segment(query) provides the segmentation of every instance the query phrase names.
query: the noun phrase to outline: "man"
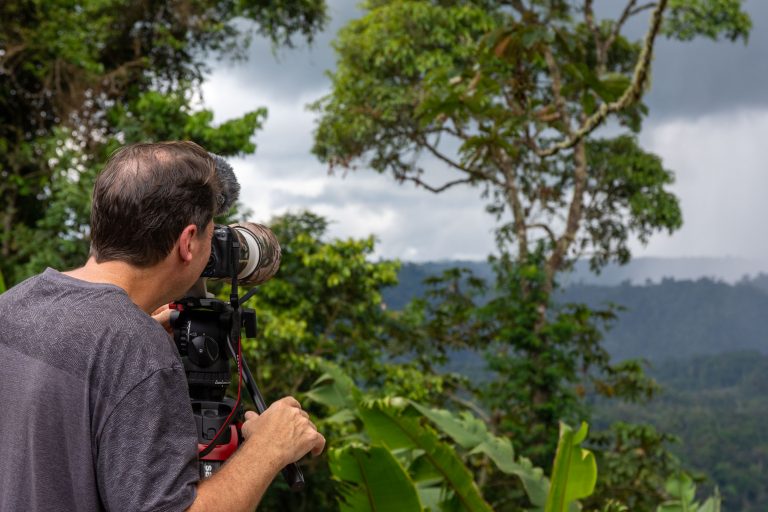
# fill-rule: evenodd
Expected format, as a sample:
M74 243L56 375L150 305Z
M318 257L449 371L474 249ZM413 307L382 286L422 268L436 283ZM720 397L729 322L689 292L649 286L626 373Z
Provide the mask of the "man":
M4 439L0 446L0 511L32 510L219 511L253 510L279 469L308 453L319 454L326 443L295 399L286 396L259 416L250 411L241 430L246 441L218 472L205 481L198 482L197 436L181 361L164 328L149 315L161 306L180 297L197 281L210 255L214 212L220 188L213 159L200 147L190 142L129 145L112 156L94 185L91 221L92 252L85 266L62 274L50 268L0 296L0 430Z

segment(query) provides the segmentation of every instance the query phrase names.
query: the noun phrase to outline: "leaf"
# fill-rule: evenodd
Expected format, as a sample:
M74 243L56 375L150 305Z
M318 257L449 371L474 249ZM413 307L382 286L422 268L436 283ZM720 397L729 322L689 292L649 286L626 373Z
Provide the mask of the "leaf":
M681 473L675 477L671 478L666 482L665 487L668 493L673 497L685 504L684 507L693 502L694 498L695 498L696 486L690 476L684 473Z
M414 483L397 460L388 449L380 446L363 447L359 446L345 446L347 447L329 450L329 465L334 478L348 484L343 486L341 492L344 500L340 504L340 511L363 512L367 511L386 512L420 512L422 508Z
M323 423L328 423L330 424L335 423L340 424L344 424L348 423L352 421L356 418L354 412L349 409L343 409L329 417L323 419Z
M680 473L667 480L665 484L665 489L672 499L663 503L657 508L657 512L720 512L721 508L721 501L719 490L715 488L715 495L706 500L700 507L695 501L696 486L690 476L684 473Z
M360 392L350 377L349 377L336 365L327 361L318 358L313 361L324 373L314 382L312 388L304 395L312 400L323 405L331 407L346 409L354 408L359 401L361 396Z
M359 414L364 424L366 432L374 443L381 443L391 450L407 449L420 450L422 459L419 463L432 466L433 474L439 475L442 486L448 491L445 495L446 499L442 503L444 508L471 511L492 511L490 505L484 500L469 471L453 449L438 438L437 434L420 423L419 417L406 414L407 401L396 399L368 402L360 407Z
M588 426L584 421L576 433L567 424L560 423L560 435L552 473L550 490L545 508L546 512L564 512L570 509L571 503L581 498L591 495L594 490L597 477L597 468L594 456L589 450L580 448L579 444L586 438Z
M449 436L461 447L469 450L473 453L482 453L488 456L502 472L518 476L521 480L531 503L540 510L544 508L549 489L549 483L543 473L542 469L534 467L530 460L526 458L519 458L516 462L513 448L509 439L498 437L489 432L485 423L478 419L468 414L460 418L448 411L431 409L412 401L411 405L436 425L441 431Z

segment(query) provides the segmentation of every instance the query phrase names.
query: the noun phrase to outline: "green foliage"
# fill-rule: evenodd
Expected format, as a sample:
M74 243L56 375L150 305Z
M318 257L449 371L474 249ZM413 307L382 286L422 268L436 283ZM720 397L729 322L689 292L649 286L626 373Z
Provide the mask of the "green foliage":
M582 248L592 247L596 249L590 259L592 268L596 270L605 266L613 254L619 263L627 263L631 257L627 244L632 233L643 243L647 243L654 231L663 226L671 233L682 226L682 214L676 197L665 188L673 183L673 173L662 166L661 158L640 149L634 136L625 135L610 139L598 139L588 142L587 153L592 170L587 186L587 204L584 210L584 234L578 242Z
M211 56L241 58L254 30L272 39L275 44L291 43L296 34L310 38L325 22L325 3L321 0L285 0L278 3L246 0L184 0L170 4L161 1L91 0L74 4L67 0L10 1L0 3L0 142L0 268L10 285L48 266L67 268L81 263L88 253L88 220L90 185L109 154L119 145L132 141L183 139L194 140L223 155L250 153L256 149L250 139L266 115L261 109L214 127L212 112L190 108L206 72L205 60Z
M391 450L409 450L413 459L410 468L419 478L421 485L419 489L426 496L440 496L439 506L444 510L491 511L491 507L485 501L471 474L452 447L441 441L435 432L423 426L418 417L401 410L406 404L395 399L388 401L377 401L360 408L359 412L364 428L365 433L373 443L379 443Z
M411 330L411 348L427 370L435 370L435 362L448 362L447 352L463 354L467 357L483 355L487 367L474 369L469 375L474 396L490 413L492 427L516 440L537 464L544 464L554 453L559 419L573 421L587 414L579 399L589 392L632 400L645 400L654 394L654 386L644 376L640 365L629 362L611 364L607 353L601 345L601 329L613 319L613 311L586 308L577 304L554 304L542 287L544 277L537 264L522 265L506 257L494 262L498 282L490 288L466 272L451 270L427 280L426 298L411 305L408 310L417 307L423 322L419 328ZM549 310L548 321L541 326L540 313L542 303Z
M576 500L590 496L594 490L597 477L597 467L594 456L590 451L579 446L586 438L588 430L587 424L583 423L578 431L574 431L568 425L561 423L560 437L552 471L551 486L547 499L545 512L567 512Z
M503 473L514 475L520 478L531 504L538 509L543 509L550 487L548 482L541 469L533 466L529 459L521 457L516 461L512 445L509 439L495 436L489 432L485 423L469 413L465 412L458 415L444 410L434 410L412 402L411 405L432 422L445 434L452 438L457 445L466 450L471 454L482 454L488 456Z
M543 159L537 156L556 139L569 137L583 112L587 116L626 93L642 48L620 35L626 18L597 22L590 16L583 18L580 5L534 1L518 2L510 9L500 2L445 3L425 1L368 2L366 15L343 28L335 44L340 63L332 76L333 93L312 106L321 114L314 152L331 167L353 167L358 160L377 171L391 173L399 181L409 180L436 192L464 182L482 187L490 199L489 210L496 214L512 213L513 221L499 225L500 240L516 249L521 256L543 238L556 258L549 260L551 271L560 271L571 256L593 252L597 268L612 260L623 262L628 259L627 236L632 235L644 240L657 229L675 230L681 225L678 202L667 190L673 175L662 167L658 158L637 148L633 138L624 134L614 140L591 141L586 155L577 150ZM666 34L687 39L696 35L740 37L749 31L749 21L736 0L705 0L695 5L672 1L666 19ZM430 155L457 175L442 185L431 184L422 155ZM620 123L637 133L645 109L639 102L616 114ZM561 229L550 222L558 213L573 220ZM590 196L606 203L587 210ZM645 10L627 7L628 17Z
M696 490L696 486L690 476L684 473L680 473L666 482L666 489L671 499L663 503L657 508L657 512L720 512L720 500L719 493L716 491L714 496L709 498L701 505L695 501Z
M359 434L351 437L353 444L362 440L374 447L383 447L396 455L408 472L407 478L418 492L421 502L428 506L433 506L440 510L491 510L473 481L472 475L454 450L421 422L419 411L409 406L409 402L400 398L374 400L364 397L355 389L352 381L333 365L318 360L317 364L326 371L306 396L336 410L331 418L356 418L359 423ZM342 457L347 460L355 454L342 447L335 447L330 450L332 460ZM361 491L359 478L356 496L377 494L370 488L371 483L365 482ZM331 464L335 477L345 481L344 474ZM379 507L371 506L372 511ZM398 475L391 478L401 479ZM390 506L382 503L382 507Z
M597 508L607 500L627 506L629 510L652 510L667 497L664 491L666 481L680 470L681 463L669 450L669 445L678 441L672 435L657 432L655 428L649 425L627 423L615 420L606 431L593 432L588 445L593 448L600 471L595 496L585 501L585 508Z
M271 396L273 379L278 375L281 381L275 384L283 393L296 391L309 383L314 371L306 362L306 355L322 356L336 361L359 380L369 385L381 385L390 371L397 371L385 362L388 314L382 306L380 288L396 282L397 262L371 262L370 257L374 249L374 238L325 241L327 221L311 213L303 212L275 218L270 225L281 244L282 258L280 271L273 279L261 286L251 305L259 312L261 326L259 338L249 341L244 348L247 356L261 365L261 374L266 383L266 393Z
M751 19L742 9L743 0L670 0L670 13L665 30L669 36L681 40L689 40L701 35L717 41L721 36L733 41L741 39L746 43L752 24Z
M333 474L345 484L342 491L343 500L340 504L340 511L366 512L364 511L391 512L421 511L422 507L413 482L390 450L379 446L360 446L350 445L330 451L330 467Z
M528 498L536 511L565 512L575 505L576 500L589 496L593 491L597 474L594 455L579 446L586 438L587 428L585 422L577 433L564 424L554 462L551 486L541 469L535 467L525 458L516 459L509 439L496 436L489 432L485 423L467 413L460 414L430 408L413 401L396 398L370 400L355 388L355 384L335 365L322 361L315 362L325 372L306 395L334 411L331 422L343 416L347 422L355 420L360 428L356 435L348 435L330 449L331 469L346 500L343 510L388 510L394 488L405 498L401 504L405 510L420 510L422 505L431 510L491 510L474 481L468 463L481 455L493 461L504 474L517 476L523 482ZM425 419L454 441L464 453L463 457L423 421ZM378 463L377 478L365 478ZM390 490L377 486L391 480ZM417 490L419 499L413 499L417 495L408 488Z

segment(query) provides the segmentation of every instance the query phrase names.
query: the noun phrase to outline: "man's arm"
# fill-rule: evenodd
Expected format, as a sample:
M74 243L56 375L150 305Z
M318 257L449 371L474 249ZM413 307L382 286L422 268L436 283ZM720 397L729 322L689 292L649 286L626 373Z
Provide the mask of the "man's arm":
M198 483L196 499L187 512L241 511L251 512L255 509L271 482L284 466L297 461L307 453L319 456L325 445L325 439L316 429L306 412L302 410L298 401L291 397L286 397L274 403L260 416L251 411L246 413L242 431L245 440L232 457L211 477Z

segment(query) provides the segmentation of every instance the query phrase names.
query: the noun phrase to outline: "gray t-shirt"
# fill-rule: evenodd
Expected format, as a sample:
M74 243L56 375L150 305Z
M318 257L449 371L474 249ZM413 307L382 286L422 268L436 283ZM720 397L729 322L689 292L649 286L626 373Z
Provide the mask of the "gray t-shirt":
M183 368L171 339L157 322L138 308L122 289L112 285L87 283L49 269L0 295L0 500L0 511L98 511L184 511L195 498L198 477L197 438Z

